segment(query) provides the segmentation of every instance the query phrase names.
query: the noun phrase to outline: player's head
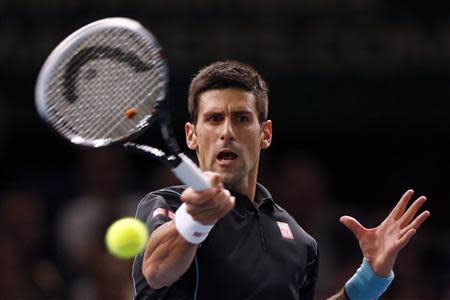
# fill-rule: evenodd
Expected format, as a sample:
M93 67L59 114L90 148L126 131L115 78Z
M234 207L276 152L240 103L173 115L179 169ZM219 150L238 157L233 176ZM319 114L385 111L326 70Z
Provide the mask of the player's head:
M191 115L192 123L187 123L185 127L187 144L189 148L196 151L201 169L219 173L223 182L238 191L250 196L256 182L261 148L262 150L270 146L272 134L272 123L267 118L267 110L268 102L266 85L259 74L253 68L241 63L229 61L215 63L203 68L193 80L191 84L189 98L189 108Z
M237 61L219 61L202 68L192 80L189 88L188 103L188 108L191 120L195 125L198 115L198 105L200 96L205 92L212 89L235 88L241 89L250 92L254 95L256 102L256 109L258 113L258 119L260 123L264 122L268 116L268 90L267 85L259 73L255 69L248 65Z

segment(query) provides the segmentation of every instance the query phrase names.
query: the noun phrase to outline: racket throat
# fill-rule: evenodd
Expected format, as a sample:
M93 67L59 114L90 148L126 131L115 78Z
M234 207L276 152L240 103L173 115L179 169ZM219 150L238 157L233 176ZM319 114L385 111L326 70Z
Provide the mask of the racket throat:
M172 156L167 156L165 164L166 163L170 168L174 169L180 166L183 162L182 158L177 155L170 155Z
M125 148L145 156L155 158L169 166L177 177L184 183L197 191L203 190L211 187L211 183L208 178L206 178L196 164L186 155L181 153L168 156L162 151L153 147L129 142L124 144Z
M168 156L166 153L156 148L146 145L138 144L130 142L128 142L123 145L126 149L142 155L148 157L155 158L161 162L165 164L171 168L175 168L182 163L182 159L179 157L175 155Z
M171 153L180 153L180 150L175 138L175 135L173 129L170 125L171 124L170 111L169 104L167 100L163 101L159 101L157 105L158 115L160 122L160 127L162 135Z

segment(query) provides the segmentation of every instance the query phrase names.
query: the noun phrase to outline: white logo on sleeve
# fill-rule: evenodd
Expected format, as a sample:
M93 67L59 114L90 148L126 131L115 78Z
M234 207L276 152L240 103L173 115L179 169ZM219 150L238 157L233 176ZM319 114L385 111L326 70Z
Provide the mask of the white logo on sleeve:
M156 208L153 212L153 217L159 216L160 215L168 217L171 219L174 219L175 215L172 211L162 208Z
M284 239L288 239L293 240L294 238L291 230L288 224L286 223L277 221L277 224L280 230L281 234L281 235Z

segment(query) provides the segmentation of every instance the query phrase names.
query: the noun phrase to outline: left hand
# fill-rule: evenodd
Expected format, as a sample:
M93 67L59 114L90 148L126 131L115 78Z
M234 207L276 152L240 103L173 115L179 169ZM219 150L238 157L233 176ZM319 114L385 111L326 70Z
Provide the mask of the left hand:
M393 268L397 256L400 251L409 241L421 225L430 215L430 211L424 211L415 218L416 213L426 200L426 197L422 196L416 199L406 211L407 206L413 194L413 190L408 190L401 198L395 207L383 222L378 226L374 228L366 228L360 224L357 220L349 216L342 216L340 220L347 228L353 232L357 239L364 257L368 260L372 268L376 274L383 277L387 277Z

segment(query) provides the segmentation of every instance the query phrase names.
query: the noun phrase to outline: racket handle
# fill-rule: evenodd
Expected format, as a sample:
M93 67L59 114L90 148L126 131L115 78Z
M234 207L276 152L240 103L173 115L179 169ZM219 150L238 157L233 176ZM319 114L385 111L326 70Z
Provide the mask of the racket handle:
M189 157L182 153L178 154L178 156L181 160L180 164L174 168L171 169L174 173L182 182L191 187L196 191L204 190L212 187L210 180L205 176L199 168Z

